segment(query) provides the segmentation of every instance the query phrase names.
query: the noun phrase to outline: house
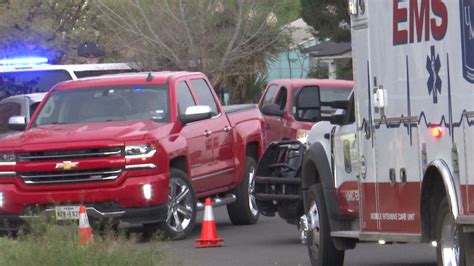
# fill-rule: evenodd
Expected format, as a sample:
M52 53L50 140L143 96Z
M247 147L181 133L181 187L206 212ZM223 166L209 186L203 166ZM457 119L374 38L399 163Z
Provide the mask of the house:
M310 63L308 54L302 53L302 50L316 44L316 41L312 33L312 28L303 21L304 20L300 18L284 26L284 30L289 33L290 41L288 49L277 56L278 57L270 62L269 63L267 75L267 80L287 78L304 78L308 75L310 68Z
M317 69L319 67L326 67L328 71L328 79L336 79L336 60L343 59L352 59L352 48L350 42L344 42L338 43L331 41L326 41L314 45L310 47L303 49L302 53L309 55L309 59L310 69L313 70Z

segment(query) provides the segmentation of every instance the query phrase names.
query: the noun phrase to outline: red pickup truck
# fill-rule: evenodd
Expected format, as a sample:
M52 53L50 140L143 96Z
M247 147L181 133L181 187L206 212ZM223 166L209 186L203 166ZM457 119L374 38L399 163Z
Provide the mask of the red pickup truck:
M264 116L266 129L266 143L269 144L274 141L289 140L305 137L307 133L311 128L314 123L310 112L306 113L302 121L295 120L294 98L298 90L304 87L319 86L321 94L321 101L326 101L347 100L353 88L353 81L335 80L307 79L281 79L279 80L272 80L267 86L259 102L259 107ZM327 108L320 111L328 113L332 113L335 109Z
M11 117L9 123L10 128L25 131L14 134L0 140L0 227L5 230L15 230L24 222L24 218L46 213L60 219L77 219L77 205L84 204L91 219L96 221L107 220L143 225L146 230L160 228L171 238L184 238L194 226L200 198L212 196L216 205L226 204L231 221L235 224L254 224L259 216L254 197L254 178L256 163L264 149L264 122L256 105L231 106L225 109L220 104L206 76L201 73L177 72L157 72L113 75L63 82L51 89L27 125L24 117Z

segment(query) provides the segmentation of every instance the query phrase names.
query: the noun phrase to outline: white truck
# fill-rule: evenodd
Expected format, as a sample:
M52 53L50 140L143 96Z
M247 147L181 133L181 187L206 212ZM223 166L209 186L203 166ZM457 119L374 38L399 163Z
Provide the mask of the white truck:
M20 57L16 58L0 59L0 100L12 96L20 94L25 94L41 92L46 92L56 84L66 80L73 80L86 77L136 71L133 66L127 63L110 63L88 64L52 65L47 63L47 58L39 57Z
M343 109L344 113L324 118L334 125L329 132L323 122L315 125L311 131L301 164L301 183L305 214L300 219L301 239L308 247L312 265L343 265L344 250L352 248L360 241L373 241L381 244L398 243L431 243L437 250L439 265L474 265L474 245L474 137L474 0L393 0L387 1L365 0L350 0L354 75L355 79L354 108L349 105L329 104ZM317 111L329 103L320 103L318 88L302 88L294 101L298 111ZM353 109L355 124L350 122Z

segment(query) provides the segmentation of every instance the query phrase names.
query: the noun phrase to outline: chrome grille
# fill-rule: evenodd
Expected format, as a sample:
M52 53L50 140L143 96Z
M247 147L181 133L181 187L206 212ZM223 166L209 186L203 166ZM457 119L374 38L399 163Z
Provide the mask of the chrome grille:
M49 161L52 160L69 160L84 159L93 158L114 157L118 157L123 156L123 147L112 147L108 148L97 148L74 150L67 150L45 151L25 152L17 154L17 161L22 162Z
M83 182L102 181L109 181L114 180L118 178L122 172L122 169L95 169L93 170L70 171L54 172L41 172L19 173L19 175L22 179L27 185L50 184L77 183Z

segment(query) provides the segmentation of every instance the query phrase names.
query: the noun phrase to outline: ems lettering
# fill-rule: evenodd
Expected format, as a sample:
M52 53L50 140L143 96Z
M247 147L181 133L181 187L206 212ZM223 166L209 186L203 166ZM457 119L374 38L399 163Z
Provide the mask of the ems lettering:
M442 40L446 34L448 23L448 17L447 8L442 0L393 0L393 45L401 45L405 44L425 41L429 41L431 37L435 40Z

